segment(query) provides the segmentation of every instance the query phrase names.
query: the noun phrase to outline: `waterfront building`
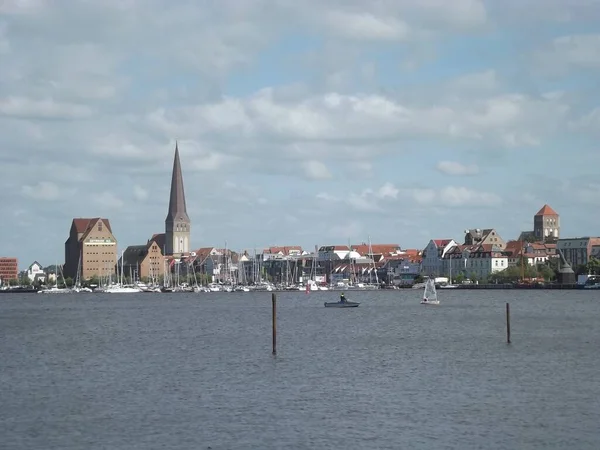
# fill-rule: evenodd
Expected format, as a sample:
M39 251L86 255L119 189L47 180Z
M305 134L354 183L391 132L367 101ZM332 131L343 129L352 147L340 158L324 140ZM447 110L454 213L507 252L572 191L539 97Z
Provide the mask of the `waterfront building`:
M74 218L72 222L68 239L65 243L65 263L63 269L64 278L71 278L75 280L78 274L84 280L94 277L105 278L114 273L117 260L117 240L113 234L109 220L104 218Z
M7 283L12 280L18 280L18 259L13 257L0 257L0 280L2 284Z
M149 239L146 244L130 246L125 249L118 265L119 269L123 264L123 272L125 276L137 280L146 280L154 282L158 282L164 275L165 269L165 259L161 247L163 235L159 234Z
M191 222L187 212L182 172L181 168L178 144L176 143L172 175L168 213L165 222L165 242L164 255L177 258L189 254L190 250L190 240Z
M436 276L443 276L445 273L444 257L448 251L458 244L452 239L432 239L424 250L422 258L422 270L425 275Z
M492 245L499 249L503 249L506 247L506 243L496 231L495 229L469 229L465 230L464 245Z
M575 269L588 263L591 257L600 258L600 237L582 237L578 238L571 238L559 239L557 242L557 249L561 251L567 262Z
M35 261L27 268L26 275L31 283L38 281L45 282L46 278L46 274L42 266L39 262Z

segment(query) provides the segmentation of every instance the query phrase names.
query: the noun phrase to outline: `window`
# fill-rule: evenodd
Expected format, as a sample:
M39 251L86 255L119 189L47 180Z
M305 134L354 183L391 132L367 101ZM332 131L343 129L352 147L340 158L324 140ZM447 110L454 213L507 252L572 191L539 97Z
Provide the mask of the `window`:
M102 223L100 220L98 223L98 231L101 232L102 232Z

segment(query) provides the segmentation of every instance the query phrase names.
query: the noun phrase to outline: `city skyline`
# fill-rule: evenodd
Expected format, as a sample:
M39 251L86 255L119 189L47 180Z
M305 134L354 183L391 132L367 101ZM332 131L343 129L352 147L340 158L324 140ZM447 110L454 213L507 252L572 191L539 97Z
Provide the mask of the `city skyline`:
M600 205L600 185L594 172L600 162L595 140L600 129L597 80L600 62L600 5L583 2L540 1L498 3L469 0L450 2L299 3L295 5L272 1L224 2L209 7L156 1L145 5L108 1L98 5L66 0L57 5L7 0L0 2L0 57L7 68L0 73L1 203L6 218L0 225L2 256L18 256L21 268L36 260L46 265L64 262L64 243L73 217L103 217L110 220L120 251L164 231L175 145L179 148L191 229L190 249L211 246L248 250L278 245L299 245L308 250L323 245L365 242L398 244L404 248L424 248L431 239L461 239L464 228L494 228L507 241L532 228L533 215L546 203L561 215L561 237L598 236L594 213Z

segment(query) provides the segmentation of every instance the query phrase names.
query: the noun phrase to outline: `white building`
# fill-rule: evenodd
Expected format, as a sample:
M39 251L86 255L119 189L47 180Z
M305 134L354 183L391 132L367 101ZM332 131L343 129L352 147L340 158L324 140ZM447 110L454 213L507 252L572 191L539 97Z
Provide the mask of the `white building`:
M42 282L44 282L46 278L46 275L41 264L36 261L35 262L31 264L27 270L27 275L29 280L32 282L39 280Z
M494 246L487 244L479 246L471 252L468 252L468 257L465 264L466 268L467 276L476 276L479 280L484 280L494 273L507 269L509 266L509 260L508 253Z

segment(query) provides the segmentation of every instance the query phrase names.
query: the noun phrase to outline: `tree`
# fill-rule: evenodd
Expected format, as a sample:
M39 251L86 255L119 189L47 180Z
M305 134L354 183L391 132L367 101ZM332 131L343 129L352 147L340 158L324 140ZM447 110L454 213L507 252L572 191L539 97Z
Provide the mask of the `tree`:
M463 273L459 273L458 275L454 277L453 282L457 284L462 284L465 279L465 275Z
M545 264L541 264L537 266L538 277L542 278L546 281L551 281L555 279L556 278L556 274L555 272L549 265Z
M585 266L588 274L596 275L600 274L600 260L593 256L589 258L588 262Z
M92 285L98 286L99 284L99 279L97 275L93 275L93 276L89 278L86 282L86 284L88 287Z

